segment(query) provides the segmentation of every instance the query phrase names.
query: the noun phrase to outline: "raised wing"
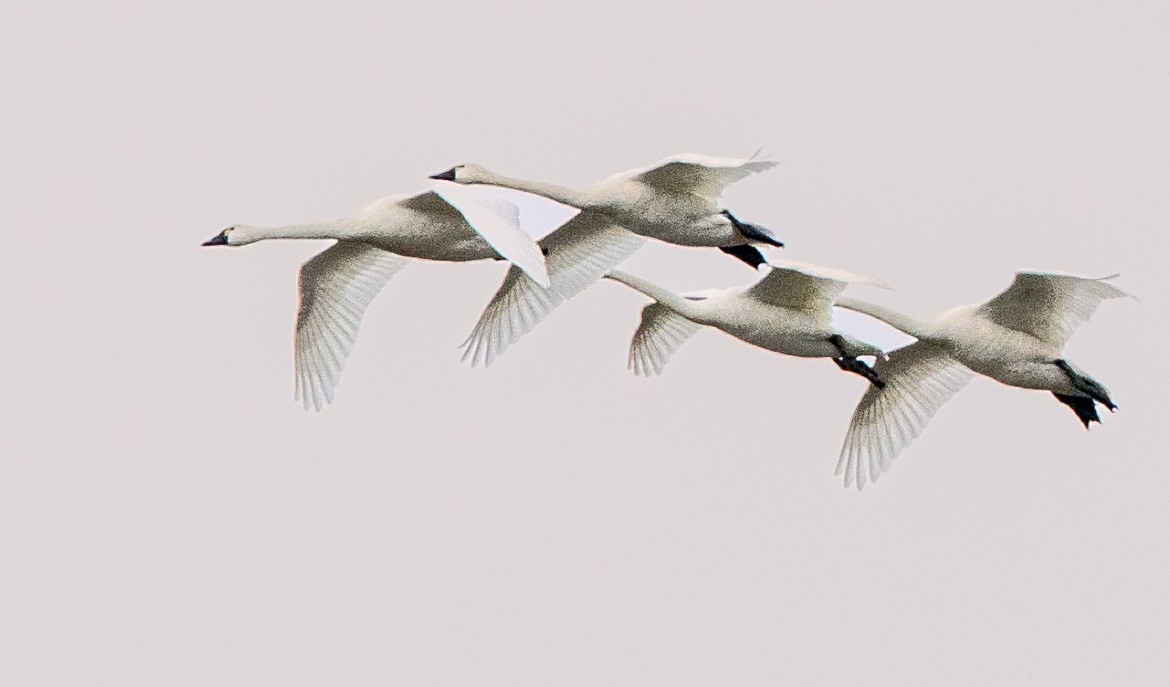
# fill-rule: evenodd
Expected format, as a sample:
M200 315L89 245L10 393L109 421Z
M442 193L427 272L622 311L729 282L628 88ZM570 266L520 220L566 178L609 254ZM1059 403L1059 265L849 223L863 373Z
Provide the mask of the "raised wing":
M823 315L826 323L831 320L831 308L838 297L847 285L847 281L818 275L807 270L794 267L771 265L768 273L747 290L746 295L757 300L773 305Z
M638 376L660 374L671 355L688 339L702 327L660 303L655 302L643 307L640 325L634 334L630 344L628 365Z
M408 263L409 259L363 243L343 241L335 244L306 262L299 271L300 299L296 325L295 356L296 384L295 398L303 403L304 408L318 410L332 401L343 368L350 354L365 310L385 284Z
M430 205L432 213L437 203L448 206L448 211L454 211L500 255L521 269L540 285L547 286L549 281L543 254L533 238L521 228L518 207L505 200L483 196L470 189L454 184L443 184L440 188L420 194L406 200L404 204L422 209Z
M530 277L514 267L509 270L502 284L483 312L464 345L463 360L471 360L473 366L481 362L487 365L522 336L530 331L557 306L597 281L641 246L645 239L616 224L606 216L583 211L540 241L540 245L547 250L546 262L550 283L546 290Z
M847 488L855 482L859 491L869 481L876 481L900 452L919 436L938 408L964 387L973 376L972 372L934 346L923 342L918 342L892 352L887 361L877 360L874 369L886 384L884 390L870 384L853 414L840 455L835 475L844 475L844 483Z
M692 193L718 199L725 187L754 173L765 171L778 164L767 160L716 158L696 155L679 155L662 161L651 168L630 175L662 192L679 194Z
M1128 296L1123 291L1105 281L1118 275L1098 279L1036 272L1019 272L1008 289L978 308L979 312L988 319L1005 327L1022 332L1059 347L1065 344L1076 328L1088 320L1103 300Z

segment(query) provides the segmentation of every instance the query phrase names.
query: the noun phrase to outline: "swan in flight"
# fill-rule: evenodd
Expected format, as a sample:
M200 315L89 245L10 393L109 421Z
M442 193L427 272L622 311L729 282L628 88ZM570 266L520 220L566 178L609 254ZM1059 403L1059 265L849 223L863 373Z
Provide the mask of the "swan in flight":
M830 358L843 370L860 375L880 389L885 384L859 356L885 357L881 349L835 329L831 324L833 303L849 282L868 281L841 271L790 262L784 266L772 265L765 276L749 287L712 290L679 295L626 272L612 271L606 277L620 282L652 298L655 302L644 307L640 324L630 343L629 365L637 375L660 374L668 359L686 340L703 326L714 327L746 342L768 350L797 357Z
M500 200L474 197L461 188L378 199L354 216L337 220L264 228L241 224L229 226L202 246L240 246L267 239L337 239L335 244L302 265L299 278L300 295L295 338L296 397L306 409L318 410L331 402L366 308L382 288L411 258L457 262L487 259L508 260L538 286L550 283L541 250L520 227L517 206Z
M685 155L668 158L653 166L616 174L587 189L574 189L558 185L503 176L475 164L461 164L430 178L462 184L487 184L535 194L581 210L540 242L546 253L551 286L545 291L519 271L511 269L464 344L465 359L490 365L494 358L535 326L558 305L596 281L640 247L645 236L684 246L716 247L756 268L766 261L755 245L784 246L768 228L740 220L718 203L725 187L754 173L772 169L776 162L752 159L727 159Z
M835 305L874 317L914 337L919 341L897 350L875 365L875 371L886 384L885 388L868 388L854 411L835 472L843 475L846 488L855 482L859 490L890 467L890 462L921 433L938 408L966 385L976 372L1013 387L1050 391L1058 401L1068 406L1085 426L1100 420L1096 407L1098 403L1113 411L1117 408L1105 387L1063 357L1061 351L1075 329L1088 320L1102 301L1129 295L1105 281L1116 276L1098 279L1037 272L1019 272L1006 290L984 304L951 309L932 321L921 321L885 307L850 298L840 298Z

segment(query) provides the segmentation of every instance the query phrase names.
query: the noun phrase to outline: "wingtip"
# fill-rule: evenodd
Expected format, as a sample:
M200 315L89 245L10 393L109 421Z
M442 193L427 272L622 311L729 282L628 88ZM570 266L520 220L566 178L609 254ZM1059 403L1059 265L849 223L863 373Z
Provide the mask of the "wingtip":
M1123 290L1111 284L1108 285L1117 290L1119 296L1132 299L1137 302L1141 302L1140 298L1133 294ZM1115 273L1110 275L1096 278L1093 280L1100 282L1105 282L1117 279L1121 276L1121 273Z

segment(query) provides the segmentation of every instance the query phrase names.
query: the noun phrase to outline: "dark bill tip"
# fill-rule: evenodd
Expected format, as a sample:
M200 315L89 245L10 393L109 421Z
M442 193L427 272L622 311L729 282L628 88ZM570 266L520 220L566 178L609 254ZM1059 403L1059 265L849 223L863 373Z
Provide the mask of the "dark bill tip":
M201 246L207 246L228 245L227 231L221 232L211 239L202 243Z
M432 175L428 178L435 180L454 181L456 180L456 173L454 167L446 171Z

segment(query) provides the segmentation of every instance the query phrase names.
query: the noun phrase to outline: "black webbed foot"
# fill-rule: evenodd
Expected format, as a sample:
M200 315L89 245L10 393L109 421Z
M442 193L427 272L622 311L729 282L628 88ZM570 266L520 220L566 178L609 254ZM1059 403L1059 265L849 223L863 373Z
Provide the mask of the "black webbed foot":
M832 359L840 369L862 376L879 389L884 389L886 384L872 367L854 356L849 355L845 348L845 340L838 334L834 334L827 340L838 350L841 355Z
M758 269L759 265L767 263L761 252L753 246L745 244L745 245L721 247L721 251L733 256L749 265L754 269Z
M777 247L784 247L784 243L772 237L771 233L760 225L742 221L737 218L728 210L725 209L720 212L730 220L735 229L747 240Z
M1089 429L1090 422L1095 422L1100 423L1100 419L1093 399L1085 396L1067 395L1052 392L1055 397L1062 403L1066 405L1073 410L1086 429Z
M832 359L837 365L842 370L856 374L863 377L879 389L884 389L886 384L872 367L855 357L846 357L844 356Z
M1110 397L1107 389L1097 381L1077 371L1063 359L1056 359L1053 363L1066 374L1075 388L1083 393L1092 400L1102 404L1112 412L1116 411L1117 406Z

